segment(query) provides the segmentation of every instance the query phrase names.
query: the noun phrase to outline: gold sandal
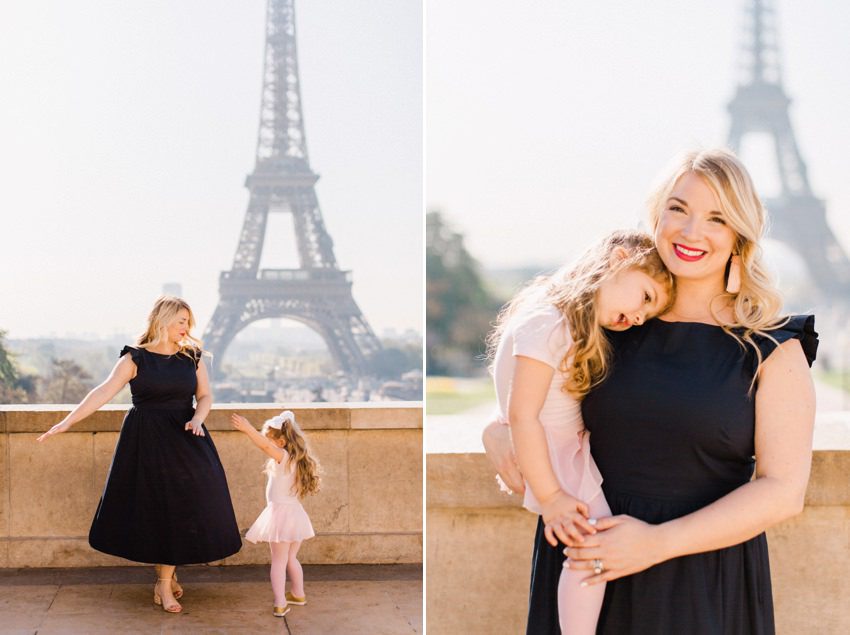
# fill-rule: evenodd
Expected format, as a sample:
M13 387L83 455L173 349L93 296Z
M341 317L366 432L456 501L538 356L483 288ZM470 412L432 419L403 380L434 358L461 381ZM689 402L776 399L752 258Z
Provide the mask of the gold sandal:
M273 606L273 615L276 617L283 617L290 612L290 608L288 604L281 607Z
M182 612L182 606L175 600L174 604L165 605L160 594L159 594L157 585L163 582L171 582L172 578L159 578L154 589L154 604L158 606L162 606L163 610L169 613L174 613L174 614Z
M177 576L176 569L175 569L172 575L172 592L176 600L178 600L183 597L184 591L181 585L179 584ZM158 580L161 573L161 565L156 564L155 567L156 574Z

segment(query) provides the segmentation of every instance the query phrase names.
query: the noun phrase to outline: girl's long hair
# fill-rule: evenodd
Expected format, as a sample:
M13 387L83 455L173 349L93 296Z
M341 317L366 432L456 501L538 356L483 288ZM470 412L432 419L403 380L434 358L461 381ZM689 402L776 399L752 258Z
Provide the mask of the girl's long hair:
M261 432L274 441L284 439L283 448L288 455L287 466L294 466L296 476L294 486L294 494L301 498L316 493L320 490L321 481L320 477L321 467L317 459L311 454L311 450L305 436L293 417L285 418L280 429L274 428L270 425L273 419L265 422ZM268 459L266 471L272 470L274 459Z
M202 350L202 341L190 334L196 323L193 313L186 300L168 295L161 295L156 301L148 317L146 329L137 338L137 347L147 349L154 348L167 339L167 328L175 319L180 310L185 309L189 315L186 335L180 343L178 353L194 359L196 354Z
M574 343L561 361L560 369L566 376L562 389L579 399L605 378L610 361L610 346L597 317L597 295L601 284L621 271L635 269L642 271L661 284L669 291L668 307L672 305L674 297L672 276L661 260L650 235L636 230L620 230L610 234L586 251L576 262L562 267L552 274L538 277L517 294L500 312L493 330L488 337L488 351L490 359L494 358L495 352L509 322L518 316L529 316L552 305L564 316ZM613 259L613 255L618 246L626 252L626 257L620 260Z
M648 200L649 227L655 233L671 192L679 178L689 172L699 175L717 197L724 218L737 237L732 251L740 256L741 284L739 292L732 294L725 291L714 299L726 298L732 303L734 314L732 323L726 323L715 313L713 301L709 308L714 318L726 332L744 346L749 345L757 357L757 378L764 356L753 338L754 334L773 339L768 332L785 324L787 319L780 319L783 298L763 263L760 242L767 228L767 212L757 194L749 173L740 161L731 151L724 149L706 149L687 152L677 157L662 175Z

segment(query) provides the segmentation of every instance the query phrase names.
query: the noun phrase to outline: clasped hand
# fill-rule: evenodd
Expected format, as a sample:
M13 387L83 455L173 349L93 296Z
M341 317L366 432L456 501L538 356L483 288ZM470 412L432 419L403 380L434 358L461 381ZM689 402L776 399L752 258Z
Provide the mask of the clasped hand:
M595 584L612 580L639 572L664 560L661 550L661 545L656 532L657 527L629 516L620 515L598 519L595 526L596 532L592 535L584 536L584 540L580 541L571 537L563 541L567 546L564 552L568 559L564 565L572 570L584 570L593 571L600 563L602 571L585 579L582 584Z
M571 496L562 490L558 490L551 496L544 501L540 501L541 509L541 516L545 525L544 532L546 539L551 545L557 547L560 541L566 544L582 544L585 539L584 535L597 533L592 524L588 522L589 514L588 506L581 501Z

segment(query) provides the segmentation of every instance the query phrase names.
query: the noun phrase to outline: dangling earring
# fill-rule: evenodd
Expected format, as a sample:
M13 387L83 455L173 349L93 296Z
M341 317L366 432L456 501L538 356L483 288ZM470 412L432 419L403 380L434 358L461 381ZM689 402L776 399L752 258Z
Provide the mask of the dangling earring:
M731 256L729 265L729 269L726 288L726 291L731 294L736 294L740 291L741 285L741 277L740 256L736 254Z

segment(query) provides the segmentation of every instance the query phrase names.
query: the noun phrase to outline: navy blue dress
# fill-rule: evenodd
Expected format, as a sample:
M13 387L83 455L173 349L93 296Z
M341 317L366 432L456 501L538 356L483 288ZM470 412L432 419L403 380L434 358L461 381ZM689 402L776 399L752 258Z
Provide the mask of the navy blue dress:
M91 526L88 543L96 550L137 562L176 565L211 562L236 553L242 546L224 471L209 431L204 426L205 436L196 436L183 428L194 414L193 399L197 386L197 368L201 353L164 355L125 346L120 355L130 354L137 367L137 375L130 383L133 404L124 419L103 493Z
M603 476L603 490L613 514L626 514L656 525L703 508L749 481L754 473L755 394L747 394L758 362L751 346L744 349L719 327L702 323L668 322L655 318L642 327L610 335L614 357L609 377L582 400L583 421L591 433L591 452ZM678 633L693 635L768 635L775 632L768 552L764 533L738 545L714 551L676 558L607 584L597 632L606 635ZM528 633L558 634L556 590L563 554L543 540L540 525L535 542ZM799 339L810 366L815 358L818 343L813 316L794 316L785 326L769 333L780 343L792 338ZM757 343L765 359L776 348L774 342L758 336Z

